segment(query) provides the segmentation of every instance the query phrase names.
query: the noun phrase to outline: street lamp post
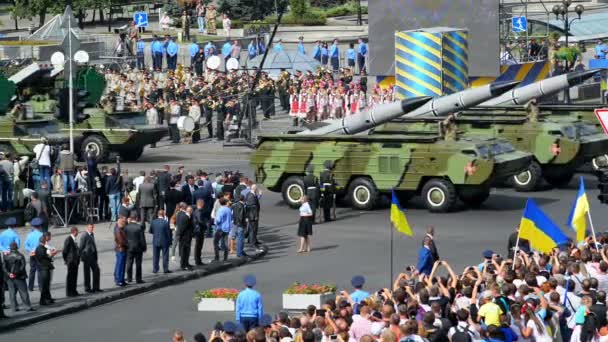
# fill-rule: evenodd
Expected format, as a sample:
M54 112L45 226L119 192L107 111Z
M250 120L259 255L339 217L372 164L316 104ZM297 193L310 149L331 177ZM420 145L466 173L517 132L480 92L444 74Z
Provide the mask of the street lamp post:
M569 46L569 33L572 23L577 20L580 20L583 13L585 9L583 5L579 4L575 6L574 11L577 15L577 17L572 19L569 18L570 7L572 3L572 0L562 0L562 4L560 5L557 4L553 6L552 11L555 15L557 20L562 20L564 25L565 43L566 48L570 47ZM564 71L569 72L570 65L567 57L564 62ZM569 90L565 90L565 102L568 103L570 102Z
M577 20L580 20L582 15L584 11L584 5L578 4L574 9L574 11L577 15L577 17L570 20L569 15L569 8L572 3L572 0L562 0L562 4L553 6L552 11L555 15L557 20L562 20L564 24L565 44L567 48L569 45L569 33L572 23ZM568 63L568 59L565 62L565 68L567 72L569 67Z

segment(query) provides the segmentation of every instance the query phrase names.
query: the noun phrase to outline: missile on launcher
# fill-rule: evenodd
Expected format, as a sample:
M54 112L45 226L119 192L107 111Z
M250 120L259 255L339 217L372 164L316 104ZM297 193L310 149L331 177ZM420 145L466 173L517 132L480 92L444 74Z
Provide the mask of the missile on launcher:
M300 135L355 134L362 132L399 117L417 117L431 115L442 116L471 107L507 92L519 84L518 80L508 82L497 82L477 88L464 90L460 92L434 99L430 97L420 97L379 105L370 110L342 118L320 123L305 131L299 132Z
M552 77L521 87L513 89L512 91L495 98L482 103L481 106L523 105L527 103L531 99L554 94L568 88L581 83L590 78L600 70L598 69L586 70L588 71L574 72Z

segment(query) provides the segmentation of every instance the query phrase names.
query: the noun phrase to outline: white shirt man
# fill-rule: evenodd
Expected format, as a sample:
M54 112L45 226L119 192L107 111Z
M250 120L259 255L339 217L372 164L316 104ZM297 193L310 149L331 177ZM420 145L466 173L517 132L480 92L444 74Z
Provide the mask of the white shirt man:
M38 165L42 166L46 166L50 167L51 165L51 148L48 144L44 143L40 143L35 146L33 151L35 154L38 161Z

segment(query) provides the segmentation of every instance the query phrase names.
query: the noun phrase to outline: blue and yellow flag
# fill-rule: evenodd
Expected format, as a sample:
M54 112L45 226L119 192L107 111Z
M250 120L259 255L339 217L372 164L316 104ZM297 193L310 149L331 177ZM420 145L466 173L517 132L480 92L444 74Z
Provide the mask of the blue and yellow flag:
M391 214L390 218L391 222L396 230L404 234L409 236L413 236L414 234L406 218L404 211L401 207L394 191L392 193Z
M583 178L581 175L580 180L579 190L570 212L567 224L569 226L576 232L576 236L577 242L583 241L585 239L587 223L587 216L589 209L589 203L585 192L585 188Z
M528 240L532 248L533 248L541 252L549 254L555 246L568 242L567 237L536 204L532 199L528 199L526 205L519 227L519 234L520 238Z

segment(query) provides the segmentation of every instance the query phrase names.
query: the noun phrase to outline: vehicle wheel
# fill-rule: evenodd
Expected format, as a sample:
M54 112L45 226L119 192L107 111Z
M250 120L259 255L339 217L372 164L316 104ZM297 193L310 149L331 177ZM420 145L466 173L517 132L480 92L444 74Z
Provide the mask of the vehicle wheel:
M142 155L144 151L144 147L139 147L139 148L127 151L121 151L119 154L121 158L121 160L133 162L138 160Z
M305 191L303 179L298 176L291 176L283 182L281 190L283 199L286 204L295 209L299 208L301 198L305 195Z
M352 208L360 210L370 210L375 207L379 197L379 194L373 181L367 178L359 177L352 181L349 186L348 194L349 198Z
M447 212L455 206L457 193L453 184L448 180L437 178L433 178L426 182L422 189L422 196L428 210L432 212Z
M469 206L474 207L479 207L482 203L486 201L490 194L490 188L485 186L469 186L458 189L458 196L460 200Z
M97 161L101 162L105 161L109 152L109 145L106 139L98 135L90 135L85 138L82 142L81 147L81 153L83 160L86 159L86 154L89 149L90 148L97 152Z
M534 191L540 183L542 176L542 170L540 166L536 161L532 161L529 166L527 170L519 174L512 177L512 185L515 190L519 192L525 192Z
M543 174L544 179L550 184L555 187L564 187L568 185L574 175L574 170L555 170L553 171L545 171Z
M608 155L603 155L592 159L592 163L593 169L597 171L598 170L605 168L608 164Z

